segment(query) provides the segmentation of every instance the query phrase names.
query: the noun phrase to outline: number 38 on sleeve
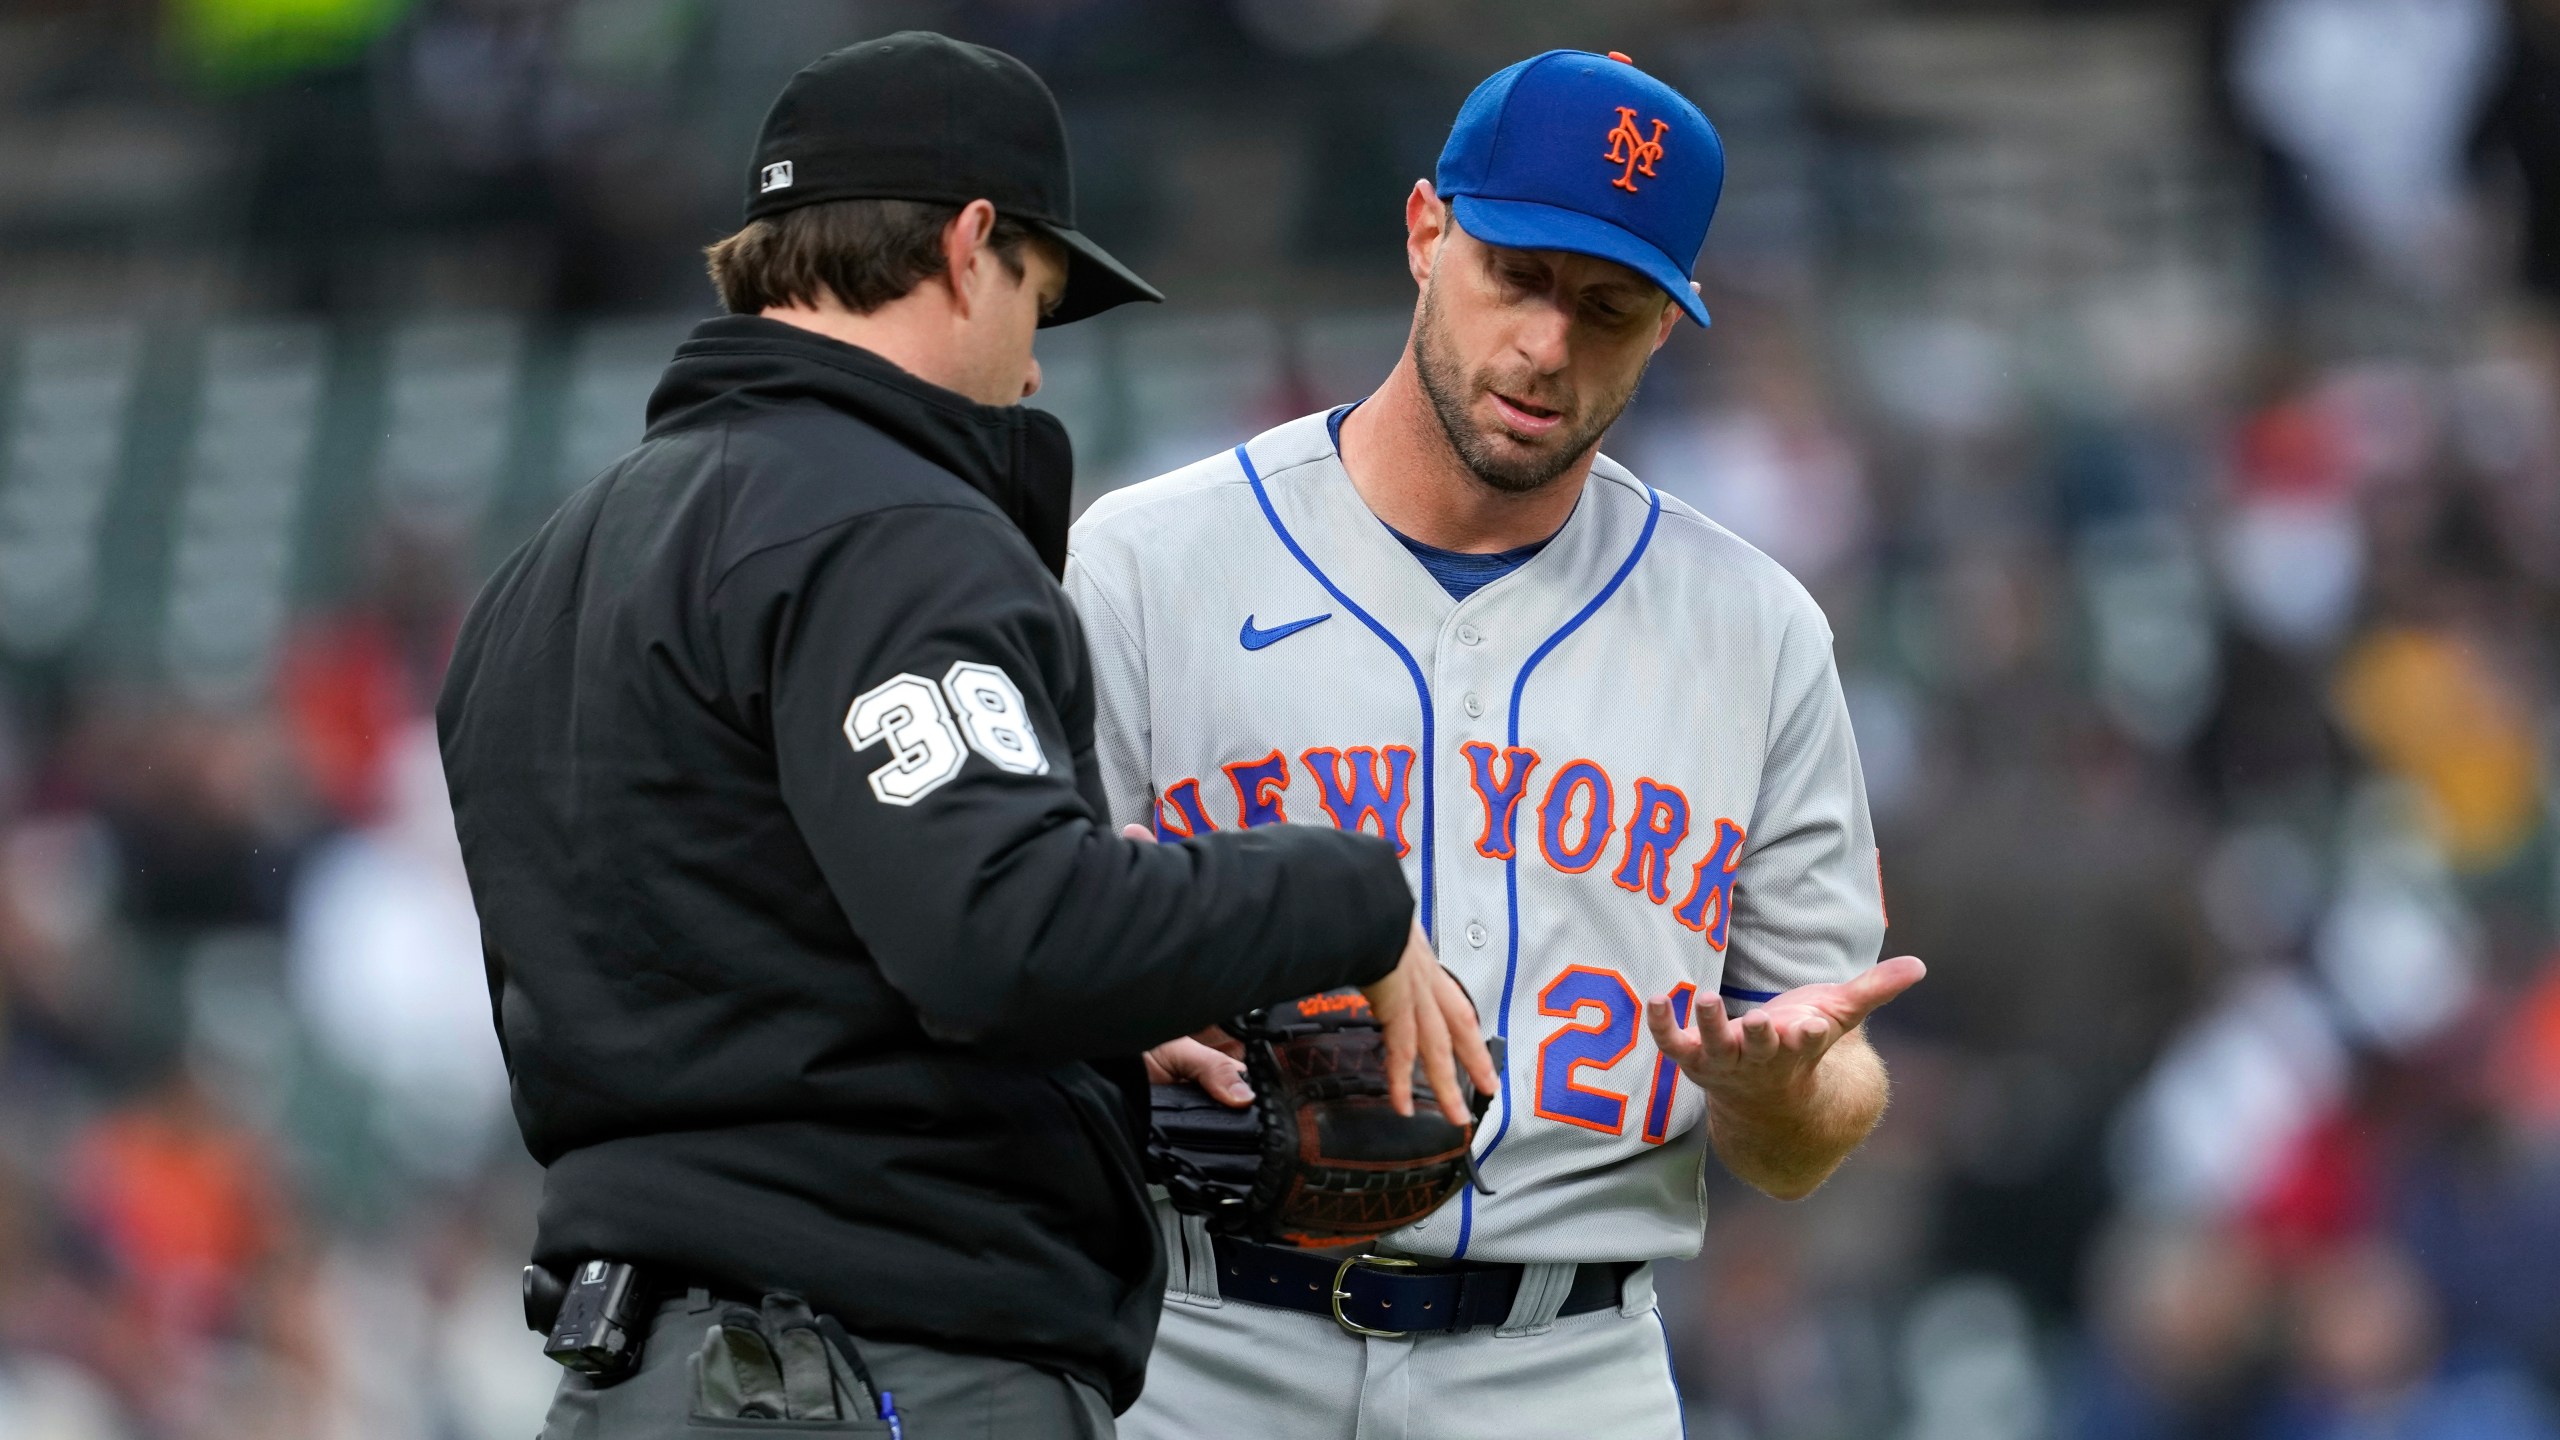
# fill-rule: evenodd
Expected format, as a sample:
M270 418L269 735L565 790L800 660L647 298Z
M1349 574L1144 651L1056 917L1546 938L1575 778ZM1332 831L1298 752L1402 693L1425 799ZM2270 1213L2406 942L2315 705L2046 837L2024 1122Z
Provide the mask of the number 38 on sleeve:
M987 663L954 662L939 684L905 672L859 695L849 708L843 726L848 742L858 753L886 740L893 758L870 773L869 785L883 804L911 806L957 775L970 748L1010 774L1046 774L1049 765L1019 689L1004 671Z

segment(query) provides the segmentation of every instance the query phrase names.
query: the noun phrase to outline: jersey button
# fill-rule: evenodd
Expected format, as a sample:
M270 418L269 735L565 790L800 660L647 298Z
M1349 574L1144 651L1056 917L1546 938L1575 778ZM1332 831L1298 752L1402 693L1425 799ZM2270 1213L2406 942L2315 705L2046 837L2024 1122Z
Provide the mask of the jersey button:
M1470 624L1461 624L1457 629L1456 634L1461 643L1470 646L1475 646L1481 643L1482 637L1481 633Z
M1466 932L1466 937L1473 948L1482 948L1488 943L1489 933L1481 923L1469 923Z
M1468 716L1473 717L1480 717L1483 710L1482 702L1476 692L1470 691L1464 694L1462 704Z

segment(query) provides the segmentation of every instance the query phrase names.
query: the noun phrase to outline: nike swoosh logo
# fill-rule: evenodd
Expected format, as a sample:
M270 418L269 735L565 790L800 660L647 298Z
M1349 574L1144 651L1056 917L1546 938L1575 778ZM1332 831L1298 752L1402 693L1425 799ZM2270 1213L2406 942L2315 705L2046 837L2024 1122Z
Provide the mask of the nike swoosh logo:
M1331 618L1331 611L1326 613L1265 629L1257 628L1251 615L1246 618L1240 631L1239 640L1244 650L1255 651L1267 647L1287 637Z

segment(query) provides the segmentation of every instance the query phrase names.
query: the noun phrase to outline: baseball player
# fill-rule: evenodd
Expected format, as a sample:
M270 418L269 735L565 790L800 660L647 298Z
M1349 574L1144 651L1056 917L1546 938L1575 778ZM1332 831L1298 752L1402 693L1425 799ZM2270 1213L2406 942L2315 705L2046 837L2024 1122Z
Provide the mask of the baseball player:
M1676 1437L1682 1427L1649 1266L1700 1247L1705 1149L1757 1188L1790 1199L1811 1192L1874 1125L1887 1077L1859 1030L1865 1015L1921 978L1916 958L1874 964L1885 926L1878 859L1824 615L1778 564L1596 451L1679 316L1709 321L1689 275L1721 188L1722 142L1697 107L1620 56L1555 50L1498 72L1466 101L1431 180L1407 197L1407 259L1420 293L1407 349L1376 392L1101 500L1074 529L1068 579L1095 657L1100 763L1114 816L1174 837L1292 822L1363 831L1392 841L1413 880L1421 919L1509 1056L1473 1151L1484 1182L1365 1254L1242 1244L1162 1206L1170 1300L1127 1437L1247 1434L1259 1440L1521 1436ZM1239 1085L1180 1041L1154 1058L1232 1099Z

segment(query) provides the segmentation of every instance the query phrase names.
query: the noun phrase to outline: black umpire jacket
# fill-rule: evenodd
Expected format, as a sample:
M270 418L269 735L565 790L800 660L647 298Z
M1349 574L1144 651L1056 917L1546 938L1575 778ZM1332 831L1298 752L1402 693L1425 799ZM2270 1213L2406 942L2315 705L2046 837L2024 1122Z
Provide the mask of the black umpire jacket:
M625 1259L751 1293L788 1287L862 1334L1022 1359L1086 1379L1124 1409L1137 1395L1158 1312L1164 1266L1140 1176L1143 1048L1253 1005L1382 977L1399 955L1413 901L1389 846L1327 829L1282 825L1164 845L1120 839L1105 820L1092 750L1093 684L1079 625L1060 587L1071 467L1064 430L1038 411L974 405L858 349L767 319L729 316L700 325L656 389L641 447L581 490L493 577L466 620L438 710L443 752L520 1129L547 1174L535 1257L557 1268L590 1255Z

